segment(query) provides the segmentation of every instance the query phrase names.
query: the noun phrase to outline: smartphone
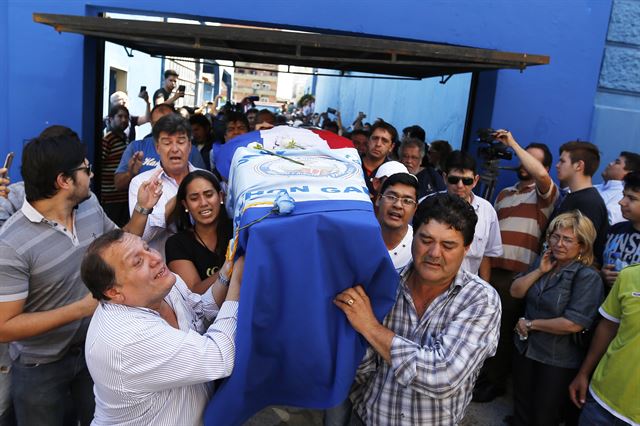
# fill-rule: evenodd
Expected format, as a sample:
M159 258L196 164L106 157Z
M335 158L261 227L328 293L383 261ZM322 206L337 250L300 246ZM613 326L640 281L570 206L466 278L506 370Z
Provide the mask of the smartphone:
M178 92L182 92L184 93L186 89L186 86L184 85L180 85L178 88Z
M145 92L147 90L146 85L145 87L144 85L140 87L140 93Z
M327 108L327 113L334 114L337 112L336 109L332 108Z
M258 102L260 99L260 97L258 96L249 96L249 101L256 102Z
M6 177L11 166L14 158L15 156L14 152L9 152L6 157L5 160L3 167L7 169L6 173L3 174L2 177Z

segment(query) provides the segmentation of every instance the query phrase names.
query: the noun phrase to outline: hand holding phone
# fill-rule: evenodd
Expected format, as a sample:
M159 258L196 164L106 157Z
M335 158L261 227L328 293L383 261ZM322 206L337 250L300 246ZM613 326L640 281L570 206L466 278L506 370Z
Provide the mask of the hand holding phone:
M14 152L9 152L6 157L4 162L3 169L5 169L4 173L1 174L0 177L5 178L8 174L10 168L12 164L15 154Z

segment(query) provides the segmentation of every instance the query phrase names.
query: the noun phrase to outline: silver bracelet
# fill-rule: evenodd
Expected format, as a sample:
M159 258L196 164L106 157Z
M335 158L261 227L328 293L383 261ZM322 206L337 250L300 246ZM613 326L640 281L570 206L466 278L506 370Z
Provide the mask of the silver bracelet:
M230 283L230 279L227 277L226 277L220 272L218 276L218 279L220 282L222 284L226 287L228 287Z

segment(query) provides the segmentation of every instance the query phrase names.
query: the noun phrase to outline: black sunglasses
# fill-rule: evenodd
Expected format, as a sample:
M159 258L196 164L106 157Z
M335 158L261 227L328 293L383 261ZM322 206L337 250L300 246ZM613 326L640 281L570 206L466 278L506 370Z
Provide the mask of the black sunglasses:
M84 170L87 175L90 176L92 172L92 166L90 163L87 165L85 165L71 169L70 172L76 172L74 171Z
M474 178L468 177L452 176L448 176L447 179L448 183L453 185L457 185L460 180L462 180L462 182L465 186L469 186L473 184L474 180Z

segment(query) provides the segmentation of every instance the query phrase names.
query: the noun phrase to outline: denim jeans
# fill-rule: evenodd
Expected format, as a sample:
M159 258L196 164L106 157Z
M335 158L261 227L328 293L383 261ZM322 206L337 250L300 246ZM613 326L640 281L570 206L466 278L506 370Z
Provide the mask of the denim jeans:
M86 366L83 345L79 345L71 348L63 358L55 362L46 364L23 364L18 361L13 361L12 376L12 394L16 419L19 425L60 426L68 424L77 424L78 420L82 426L90 424L93 417L95 406L93 391L93 382Z
M14 424L13 417L13 412L10 392L11 384L11 361L8 350L9 343L2 343L0 346L0 426L11 426Z
M579 421L579 426L628 426L628 423L616 417L603 407L594 399L589 392L585 405L583 406Z
M350 420L352 411L352 404L348 396L343 402L336 406L332 408L325 410L323 424L325 426L346 426L350 424Z

